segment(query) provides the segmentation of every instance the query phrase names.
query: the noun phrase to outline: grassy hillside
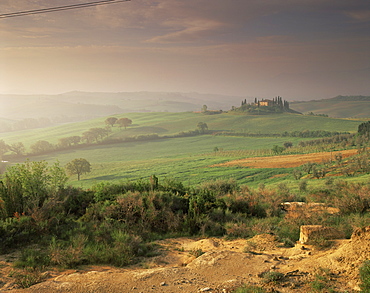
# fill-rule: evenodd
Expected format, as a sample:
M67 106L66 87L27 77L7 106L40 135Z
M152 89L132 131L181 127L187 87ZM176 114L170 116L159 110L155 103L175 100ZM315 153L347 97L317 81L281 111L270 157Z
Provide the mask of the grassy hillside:
M52 152L44 155L30 157L31 160L44 160L52 162L58 160L63 165L76 158L85 158L92 164L92 172L83 176L82 181L78 182L72 176L71 183L78 186L90 186L98 182L109 180L130 180L147 178L154 173L158 176L175 178L193 185L212 179L221 178L235 178L241 183L257 185L261 182L270 183L277 182L276 175L281 174L292 173L289 169L273 170L242 168L237 166L226 168L212 166L234 159L238 159L258 155L258 150L264 150L271 151L274 145L282 146L285 142L289 141L296 145L303 140L308 140L313 138L281 137L249 137L201 135L192 137L170 138L161 138L156 140L82 146L72 149ZM125 130L114 126L110 138L124 138L156 133L161 137L175 135L183 131L195 130L199 122L206 122L210 131L263 134L280 134L286 131L321 130L356 133L360 121L349 120L291 114L282 114L263 116L232 114L205 115L201 113L186 112L182 113L135 113L115 115L116 118L129 117L134 123ZM6 143L23 142L27 149L38 140L45 140L56 145L59 138L78 135L93 127L105 127L105 117L83 122L66 124L51 128L5 133L1 137ZM12 163L21 162L25 158L10 162ZM216 147L219 151L215 152Z
M274 144L282 145L286 140L285 138L257 138L223 137L206 135L202 136L141 142L133 142L110 145L92 146L81 149L33 157L32 160L44 160L52 162L58 160L63 165L75 158L84 158L91 162L92 172L83 176L81 182L77 182L75 177L71 178L74 185L90 186L96 183L107 180L134 180L143 178L148 179L153 173L162 178L167 177L174 178L191 184L196 184L216 178L234 178L243 183L251 182L249 177L264 172L263 170L252 170L236 167L227 168L210 166L221 163L229 160L243 158L251 154L246 150L263 149L271 149ZM214 147L218 147L222 152L213 152ZM292 143L296 143L302 139L294 138Z
M334 98L330 99L307 101L295 102L291 102L291 106L293 109L302 113L307 113L312 112L316 114L326 114L331 117L350 118L370 118L370 97L357 96L349 97L339 96Z
M280 134L287 131L321 130L343 132L356 132L358 125L362 122L354 120L352 121L348 120L290 114L265 115L261 116L254 115L232 114L205 115L201 113L186 112L180 113L163 113L132 113L113 115L118 118L126 117L132 120L133 124L125 130L120 130L117 126L113 127L112 137L118 137L122 138L130 136L150 134L156 133L160 135L173 135L183 131L187 131L196 129L198 122L206 122L210 131L230 131L250 133L275 134ZM79 135L91 128L96 127L105 127L105 117L82 122L65 124L44 129L37 129L14 132L1 133L0 138L6 141L7 144L21 141L27 147L39 140L46 140L53 144L57 143L59 138L75 135Z

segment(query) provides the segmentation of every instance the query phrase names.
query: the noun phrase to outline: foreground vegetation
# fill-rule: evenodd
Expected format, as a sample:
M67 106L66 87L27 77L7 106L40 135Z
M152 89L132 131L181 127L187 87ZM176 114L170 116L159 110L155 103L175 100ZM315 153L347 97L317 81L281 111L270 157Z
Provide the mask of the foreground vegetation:
M343 180L325 179L324 187L306 185L301 182L299 191L294 191L281 182L276 188L268 188L261 184L258 188L250 188L245 185L240 185L234 180L218 180L205 182L195 187L187 187L180 181L158 178L153 175L145 180L98 184L89 189L85 189L67 186L64 170L59 164L49 165L44 162L27 162L7 169L0 188L1 202L0 239L0 253L6 253L19 248L22 254L15 264L13 275L20 287L28 287L42 280L43 272L51 267L65 268L77 268L83 265L112 265L120 267L139 262L142 258L156 255L156 246L152 244L154 240L170 237L187 236L214 236L232 238L248 238L261 233L270 233L276 235L279 241L286 247L293 246L298 239L300 224L318 224L335 227L349 237L355 228L370 225L370 217L368 211L370 207L370 184L349 183ZM318 214L297 219L285 218L280 204L287 201L322 202L339 209L340 213L334 216L326 214ZM364 286L368 286L368 269L364 268L361 272ZM326 248L330 243L324 239L319 239L314 244L321 248ZM322 286L321 278L316 286Z
M206 182L195 187L186 187L179 181L160 178L153 175L145 180L98 184L89 189L76 188L66 185L67 178L62 167L57 163L50 165L45 162L27 162L10 168L5 172L0 188L1 201L0 206L0 252L4 253L16 248L22 248L22 254L15 266L36 272L40 272L50 266L69 268L90 264L109 264L117 266L123 266L140 261L140 257L153 255L155 248L151 243L155 239L179 236L222 236L231 238L238 237L248 238L261 233L274 233L283 245L290 247L299 239L299 227L303 224L321 224L337 228L349 238L354 228L370 225L370 217L367 211L370 207L370 184L349 183L342 180L328 180L324 188L303 188L297 192L290 190L284 183L273 189L262 185L255 189L239 184L234 180L218 180ZM340 214L333 216L321 214L295 219L285 218L280 204L287 201L321 202L340 209Z

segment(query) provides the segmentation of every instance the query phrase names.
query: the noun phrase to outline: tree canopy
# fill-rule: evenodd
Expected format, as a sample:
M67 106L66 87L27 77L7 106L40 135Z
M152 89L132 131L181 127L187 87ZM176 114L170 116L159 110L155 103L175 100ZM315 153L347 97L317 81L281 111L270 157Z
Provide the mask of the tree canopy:
M86 173L91 172L91 166L89 162L86 159L82 158L77 158L73 160L66 165L66 170L69 175L77 175L79 181L81 175Z
M122 118L118 119L116 123L120 126L118 127L124 127L125 129L132 124L132 120L128 118Z
M204 133L207 129L208 131L208 125L204 122L199 122L197 125L198 130L199 128L200 133Z
M113 127L115 123L116 123L118 119L115 117L108 117L105 121L106 124L111 126Z

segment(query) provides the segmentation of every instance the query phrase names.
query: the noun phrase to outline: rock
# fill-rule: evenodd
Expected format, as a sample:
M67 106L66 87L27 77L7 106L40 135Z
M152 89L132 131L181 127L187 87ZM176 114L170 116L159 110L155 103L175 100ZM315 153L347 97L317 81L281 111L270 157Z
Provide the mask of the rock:
M204 287L206 288L203 288L199 290L201 292L205 292L213 290L212 289L208 287Z
M286 203L281 203L281 206L282 210L286 212L286 218L292 218L296 219L301 218L309 218L313 216L313 215L322 214L330 214L334 215L339 213L339 209L337 208L329 207L323 203L315 203L295 202L284 202Z
M319 238L322 238L327 240L334 239L340 239L345 237L344 233L337 230L337 229L330 227L325 227L321 225L304 225L300 227L300 235L299 242L303 244L307 243L311 240Z

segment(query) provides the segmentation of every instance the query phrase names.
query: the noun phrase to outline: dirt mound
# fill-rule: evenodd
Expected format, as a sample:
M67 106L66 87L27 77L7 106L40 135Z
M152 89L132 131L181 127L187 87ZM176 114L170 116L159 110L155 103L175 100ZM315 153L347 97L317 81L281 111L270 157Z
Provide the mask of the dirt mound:
M292 248L281 248L274 235L266 234L258 235L248 240L242 239L230 240L219 238L194 239L188 238L167 239L158 242L161 248L158 256L141 260L140 264L124 268L98 267L86 267L73 271L61 272L56 270L48 272L49 277L42 282L27 289L15 289L11 286L0 288L0 292L19 293L62 293L67 292L71 293L140 292L182 293L209 292L217 293L228 292L244 283L261 286L268 286L264 277L264 273L279 273L284 277L281 283L272 283L281 292L305 293L312 290L311 284L315 278L319 268L327 269L335 274L331 286L341 292L355 288L358 282L358 268L364 260L370 259L370 227L356 230L351 239L335 240L332 247L322 250L317 250L307 245L298 244ZM6 268L1 268L3 277ZM2 282L9 282L2 277Z
M258 252L273 250L277 248L278 243L276 237L276 236L268 234L259 234L261 235L257 235L250 239L246 241L246 244L245 251L251 250L252 251L260 251Z
M349 242L343 245L330 256L330 259L339 266L343 268L343 272L353 276L358 276L358 269L364 261L370 259L370 226L364 228L355 230Z

